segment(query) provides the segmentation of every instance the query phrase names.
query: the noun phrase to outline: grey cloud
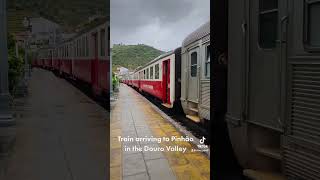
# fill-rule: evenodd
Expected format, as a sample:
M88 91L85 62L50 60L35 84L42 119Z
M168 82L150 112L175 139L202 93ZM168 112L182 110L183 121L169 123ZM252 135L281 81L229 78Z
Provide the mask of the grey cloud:
M111 22L111 44L116 43L133 44L144 43L163 50L168 50L179 46L184 37L197 27L209 20L209 7L210 0L111 0L110 4Z

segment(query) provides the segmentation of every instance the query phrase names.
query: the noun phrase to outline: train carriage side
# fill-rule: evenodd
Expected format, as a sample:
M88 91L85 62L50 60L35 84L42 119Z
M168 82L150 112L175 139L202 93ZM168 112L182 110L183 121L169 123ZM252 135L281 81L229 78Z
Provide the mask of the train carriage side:
M52 67L55 72L59 72L60 70L60 61L62 57L61 45L59 45L58 47L57 45L56 52L57 54L52 63Z
M184 111L187 117L191 120L195 122L205 122L206 120L210 120L210 22L207 22L189 35L184 40L182 45L181 70L181 103Z
M81 34L74 38L74 42L75 46L74 45L75 50L74 57L72 64L72 75L78 80L89 84L91 81L91 61L92 57L88 58L86 54L85 53L85 47L84 36L85 35Z
M110 27L108 22L104 23L98 27L99 35L99 49L98 68L98 77L96 87L98 87L98 89L97 93L98 93L105 96L110 93L110 78L111 74L110 69L110 56L109 51L110 31ZM105 97L108 99L110 98Z
M130 86L131 86L131 72L129 72L127 77L128 77L127 85Z
M75 37L72 43L72 46L74 57L72 58L71 67L72 76L77 79L91 86L92 91L95 96L106 96L109 94L110 86L110 67L109 65L110 61L110 57L108 53L109 31L109 27L106 21L103 19L94 26L84 30Z
M62 57L61 61L60 72L64 74L65 75L69 75L67 76L71 75L72 69L72 65L71 61L72 55L70 48L71 50L71 43L69 42L65 42L62 46Z
M47 49L43 52L45 53L44 62L44 68L46 69L50 69L52 65L52 49Z
M162 105L168 108L172 108L174 104L175 100L175 55L173 50L168 53L161 55L144 66L139 71L139 78L140 80L138 85L140 90L149 93L157 98L162 101Z
M133 75L132 86L135 88L139 88L139 73L136 69Z
M227 19L228 27L228 89L227 110L226 119L230 140L235 154L240 164L244 169L243 173L251 178L264 175L268 173L279 179L304 179L313 180L320 179L320 125L319 121L320 115L319 97L320 83L320 39L319 33L320 0L292 1L270 1L266 0L248 1L230 0L225 11L229 10Z

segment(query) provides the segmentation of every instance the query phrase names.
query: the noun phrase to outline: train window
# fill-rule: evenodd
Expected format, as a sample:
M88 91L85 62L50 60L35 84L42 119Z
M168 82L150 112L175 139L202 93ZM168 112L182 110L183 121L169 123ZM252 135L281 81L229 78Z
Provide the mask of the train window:
M143 71L144 77L143 79L146 79L146 70Z
M80 55L82 58L83 54L83 38L80 38Z
M86 56L89 56L89 47L88 36L85 37L86 44L85 42L86 46Z
M159 64L156 64L155 67L155 79L159 79Z
M77 40L76 43L77 43L76 47L77 53L77 57L79 57L79 40Z
M196 77L197 75L197 52L193 52L191 55L191 77Z
M146 73L146 79L149 79L149 68L147 68Z
M153 79L153 66L151 66L150 69L150 79Z
M100 52L101 50L101 56L105 56L105 50L106 52L105 48L106 50L105 46L106 48L105 43L105 29L102 29L100 33L101 48Z
M311 0L307 1L306 8L306 31L305 30L306 34L305 40L308 45L312 47L320 47L320 33L319 35L320 29L319 17L320 15L320 1L309 1Z
M277 34L278 20L278 0L260 0L259 3L259 43L261 48L265 48L267 49L274 48L276 45Z
M77 43L77 56L80 57L80 40L78 38Z
M81 37L79 40L79 56L82 57L82 42L83 42Z
M76 56L79 57L79 40L77 40L76 43Z
M82 43L81 56L85 56L85 54L86 50L85 52L86 47L85 43L85 39L86 38L82 37Z
M205 77L210 78L210 55L211 49L210 51L211 45L208 45L206 48L206 53L205 68Z

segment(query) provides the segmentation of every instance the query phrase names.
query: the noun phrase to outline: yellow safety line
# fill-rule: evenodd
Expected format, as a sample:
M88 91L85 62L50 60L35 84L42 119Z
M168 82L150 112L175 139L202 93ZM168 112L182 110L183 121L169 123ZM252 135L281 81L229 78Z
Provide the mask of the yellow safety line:
M187 147L187 151L185 153L181 152L163 152L168 160L172 170L173 170L176 175L178 179L185 180L210 180L210 161L207 156L200 152L191 152L191 149L195 147L189 142L181 142L172 141L168 142L162 142L161 145L163 147L169 145L173 146L177 145L181 147ZM182 135L171 123L166 120L147 103L144 102L141 97L135 95L135 99L140 109L147 117L147 123L152 132L154 136L159 137L167 137L176 136L180 137Z

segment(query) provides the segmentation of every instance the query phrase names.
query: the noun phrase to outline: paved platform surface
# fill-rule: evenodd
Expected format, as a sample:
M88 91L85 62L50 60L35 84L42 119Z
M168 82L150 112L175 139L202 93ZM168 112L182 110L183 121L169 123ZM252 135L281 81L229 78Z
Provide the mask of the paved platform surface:
M175 136L179 137L183 135L171 124L165 119L136 91L127 85L121 84L118 98L111 106L111 126L110 124L111 133L110 140L111 144L110 159L111 163L110 168L112 180L120 179L129 180L173 180L177 179L186 180L206 180L210 179L210 167L209 158L200 152L191 151L196 148L189 142L179 142L175 141L163 142L137 142L119 141L119 136L124 137L151 137L158 138ZM186 152L170 151L144 151L145 146L157 148L157 147L176 146L187 148ZM143 151L125 151L125 147L142 147Z
M106 127L108 112L102 108L66 81L55 76L50 72L34 68L29 87L29 96L15 102L15 110L17 125L17 130L15 146L8 161L5 180L104 180L109 179L106 174L107 163L106 162L107 143L108 133Z

